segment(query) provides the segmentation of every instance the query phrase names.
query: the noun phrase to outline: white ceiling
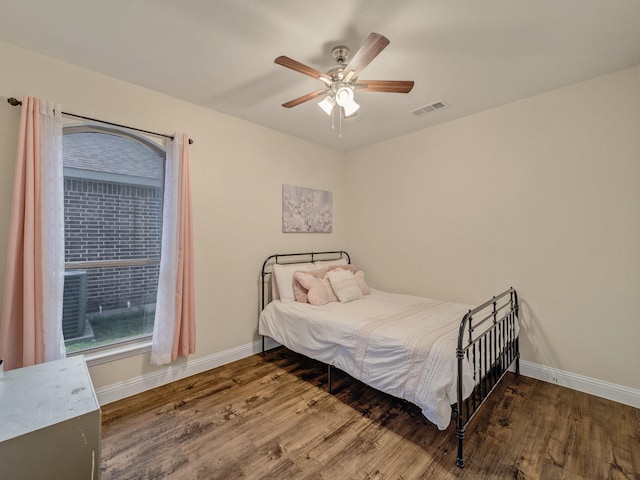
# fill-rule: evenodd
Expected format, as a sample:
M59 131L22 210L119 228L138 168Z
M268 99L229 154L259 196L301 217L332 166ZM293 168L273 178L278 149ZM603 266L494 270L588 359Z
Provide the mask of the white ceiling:
M0 40L309 140L344 151L390 138L603 74L640 64L640 0L320 0L182 0L0 0ZM390 45L360 74L361 78L381 80L415 80L415 87L409 95L359 92L357 98L362 107L357 117L342 122L342 138L331 127L331 120L311 101L288 110L280 104L322 87L321 82L272 63L277 56L285 55L324 72L332 64L331 47L344 43L354 52L372 31L390 38ZM444 100L450 107L418 118L410 112L436 100Z

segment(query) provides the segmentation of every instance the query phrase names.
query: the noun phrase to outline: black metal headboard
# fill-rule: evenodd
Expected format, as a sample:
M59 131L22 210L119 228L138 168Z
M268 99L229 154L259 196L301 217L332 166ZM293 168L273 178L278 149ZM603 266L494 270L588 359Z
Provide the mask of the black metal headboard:
M350 265L351 261L350 256L346 251L339 250L337 251L309 252L301 253L274 254L267 257L263 264L261 272L261 279L260 298L261 311L265 308L269 295L270 283L272 272L272 268L274 264L314 263L317 261L324 261L337 260L345 258Z

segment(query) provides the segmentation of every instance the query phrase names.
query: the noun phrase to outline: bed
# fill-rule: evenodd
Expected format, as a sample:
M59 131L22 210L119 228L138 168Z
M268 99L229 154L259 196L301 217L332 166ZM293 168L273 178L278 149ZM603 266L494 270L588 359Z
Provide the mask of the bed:
M444 431L454 419L458 448L456 464L463 468L463 442L467 426L511 366L519 375L518 298L515 289L510 288L477 307L434 299L385 292L369 287L362 271L352 264L350 255L344 251L281 254L271 255L264 261L261 273L261 310L258 323L264 353L266 336L286 347L328 365L329 387L331 392L331 368L335 367L372 387L417 405L427 419Z

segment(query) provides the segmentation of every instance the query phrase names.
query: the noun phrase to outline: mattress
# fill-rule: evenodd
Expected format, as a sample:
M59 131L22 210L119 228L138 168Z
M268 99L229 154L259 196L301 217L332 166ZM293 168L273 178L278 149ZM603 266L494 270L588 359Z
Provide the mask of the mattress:
M456 352L458 331L461 319L472 308L466 305L407 295L395 294L372 289L371 294L350 303L333 302L323 306L314 306L307 303L271 301L260 314L259 334L270 337L291 350L336 367L370 386L413 403L421 408L426 418L442 430L447 428L451 420L451 405L457 401L457 363ZM472 393L474 382L471 369L465 358L463 368L463 399Z

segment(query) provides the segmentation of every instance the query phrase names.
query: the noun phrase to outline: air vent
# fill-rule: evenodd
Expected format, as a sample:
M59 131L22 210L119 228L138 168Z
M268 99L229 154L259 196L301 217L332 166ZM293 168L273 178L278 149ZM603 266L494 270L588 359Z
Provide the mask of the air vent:
M444 108L448 106L444 101L440 100L424 106L412 111L411 113L417 116L419 116L439 110Z

